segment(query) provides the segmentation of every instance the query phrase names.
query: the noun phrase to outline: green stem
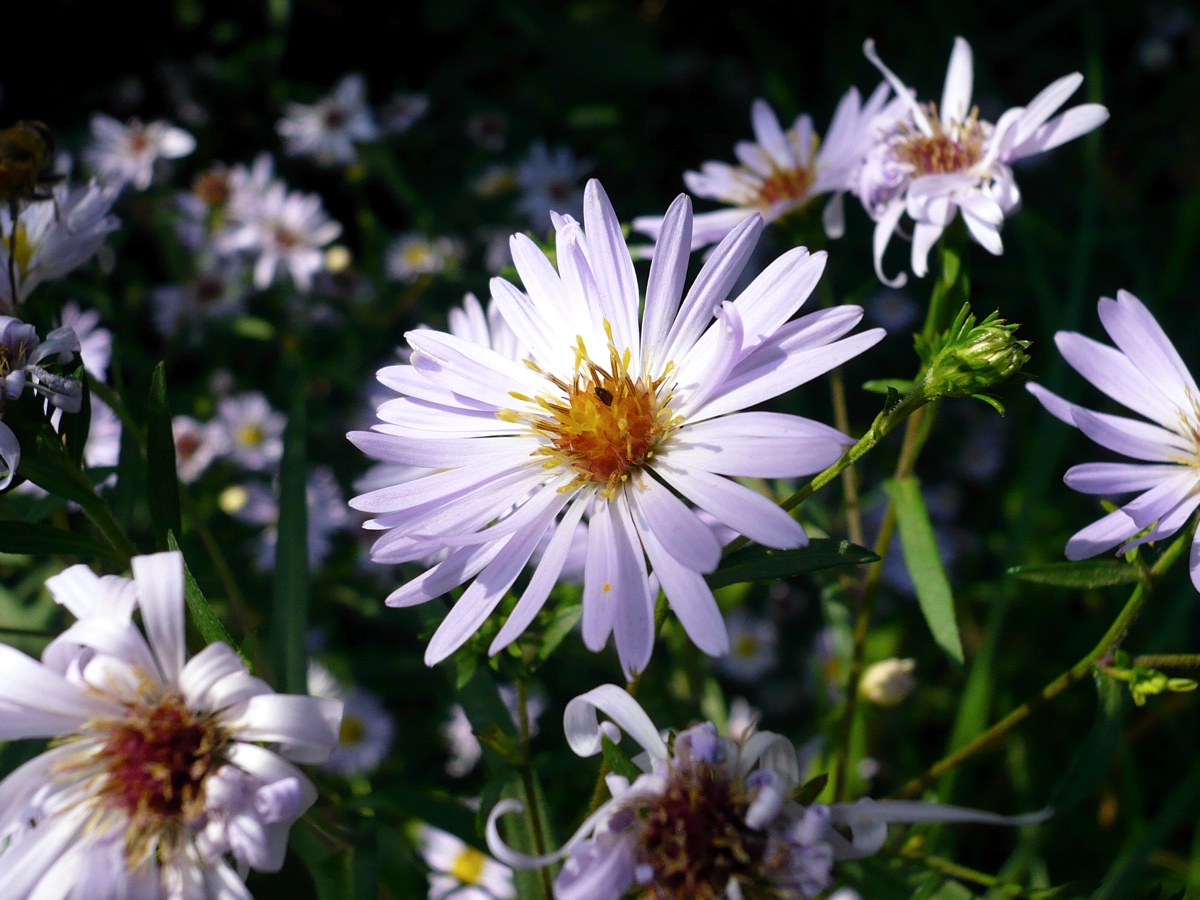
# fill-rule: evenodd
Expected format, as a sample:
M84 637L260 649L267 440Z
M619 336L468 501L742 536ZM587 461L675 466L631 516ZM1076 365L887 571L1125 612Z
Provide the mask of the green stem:
M994 744L1048 702L1090 674L1095 663L1115 649L1135 620L1150 595L1152 583L1171 567L1190 543L1195 528L1194 524L1172 543L1150 570L1148 579L1137 585L1119 614L1096 646L1078 662L1044 687L1036 695L959 749L935 763L922 775L909 781L898 794L902 798L915 796L943 775L952 770L970 757Z
M541 856L547 854L547 844L543 830L530 758L530 722L527 705L528 693L526 681L522 678L517 680L518 697L517 702L521 761L520 770L525 796L525 808L527 823L537 855ZM554 895L549 867L540 867L539 872L542 889L546 900L551 900Z
M902 849L895 854L900 857L923 865L941 874L980 885L1012 897L1027 897L1031 895L1022 887L985 873L936 856L928 855L915 850Z
M1200 654L1151 654L1147 655L1140 655L1133 658L1133 665L1138 667L1157 668L1200 668Z

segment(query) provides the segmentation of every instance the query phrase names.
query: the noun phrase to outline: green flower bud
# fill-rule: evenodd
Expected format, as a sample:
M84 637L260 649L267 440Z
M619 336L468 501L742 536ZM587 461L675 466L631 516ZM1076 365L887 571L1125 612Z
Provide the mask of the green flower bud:
M928 398L975 396L1001 383L1019 371L1029 358L1025 351L1030 345L1028 341L1017 340L1014 335L1019 325L1007 323L994 312L978 324L965 303L947 332L930 339L917 338L917 351L927 369L920 385Z

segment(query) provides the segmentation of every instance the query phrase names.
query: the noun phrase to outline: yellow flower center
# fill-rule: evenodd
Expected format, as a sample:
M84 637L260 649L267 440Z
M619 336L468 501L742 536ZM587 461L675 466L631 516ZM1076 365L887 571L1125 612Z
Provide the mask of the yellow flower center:
M480 885L487 857L481 851L469 846L465 846L455 858L449 870L449 874L465 885Z
M919 131L906 130L900 142L895 145L893 151L897 159L913 167L916 175L950 174L968 171L983 157L984 129L978 119L978 107L973 107L965 120L951 123L949 127L943 127L939 118L936 104L930 103L922 105L933 131L931 136Z
M667 374L652 381L629 373L630 352L618 353L609 335L610 366L606 369L592 362L584 353L582 337L578 339L576 369L569 383L545 372L546 377L558 390L554 395L542 395L535 399L514 395L537 406L536 413L517 413L506 410L498 414L506 421L523 422L547 442L535 453L545 457L547 468L566 466L574 470L577 484L586 483L601 485L603 494L610 498L621 484L650 460L659 444L676 427L667 404L671 395L660 396ZM541 371L534 363L526 362L537 371Z
M248 424L242 426L237 433L238 442L243 445L249 447L255 447L261 444L265 436L261 427L256 424Z
M344 716L340 728L339 739L340 743L345 746L353 746L359 744L364 738L366 731L364 724L360 718L349 716Z
M33 253L34 248L28 238L28 232L24 223L18 222L10 235L3 239L10 253L14 258L17 270L22 277L27 273Z
M813 174L809 169L801 167L787 170L776 169L764 181L758 192L758 205L766 208L780 202L790 202L794 203L807 200L809 191L813 182Z
M758 640L752 636L747 635L740 638L735 642L734 653L736 657L749 658L755 656L758 651Z

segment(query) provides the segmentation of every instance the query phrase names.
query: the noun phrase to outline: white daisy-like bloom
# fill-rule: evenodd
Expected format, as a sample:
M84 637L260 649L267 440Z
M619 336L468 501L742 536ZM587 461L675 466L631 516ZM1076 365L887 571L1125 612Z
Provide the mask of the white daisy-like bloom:
M416 835L419 850L429 869L429 900L513 900L517 897L511 869L449 833L423 822L418 828Z
M1074 332L1057 332L1055 342L1068 364L1100 391L1143 418L1139 419L1095 412L1069 402L1035 383L1026 386L1053 416L1077 428L1098 445L1138 461L1078 464L1067 471L1063 481L1075 491L1104 496L1138 493L1136 497L1070 537L1065 552L1069 560L1085 559L1116 547L1118 555L1147 542L1164 540L1183 528L1200 503L1200 390L1173 344L1146 307L1132 294L1119 290L1116 300L1102 297L1098 305L1099 317L1115 348ZM1193 585L1200 591L1200 539L1191 545L1189 565Z
M84 157L100 179L117 187L131 184L138 190L145 190L150 186L154 172L154 163L160 159L176 159L192 154L196 146L195 138L186 131L161 120L145 124L135 117L125 124L103 113L95 113L90 124L92 140L84 151Z
M311 695L343 701L343 713L337 746L322 768L346 777L372 773L387 755L394 737L394 720L377 696L357 686L345 688L327 668L316 660L310 660L308 667L308 690Z
M0 833L6 837L0 856L0 879L6 898L131 897L147 900L249 900L243 880L249 869L276 871L283 865L289 828L316 800L317 790L293 763L320 763L336 744L341 712L339 701L274 693L266 683L250 675L234 650L224 643L212 643L190 660L186 659L183 556L174 551L132 559L133 580L114 576L100 578L79 564L46 581L49 592L79 620L44 650L41 663L6 645L0 645L0 698L5 710L0 730L3 740L54 739L51 748L14 771L0 785ZM136 606L145 632L132 624Z
M717 660L718 668L731 678L745 682L753 682L774 667L778 661L778 629L770 619L740 609L731 614L727 622L730 648L728 655Z
M154 324L163 336L173 336L190 325L195 326L207 321L225 320L235 317L244 311L248 285L248 274L244 260L236 256L210 256L206 254L199 259L196 273L188 283L159 286L151 292Z
M824 140L817 135L810 115L800 115L786 132L772 109L762 98L753 102L750 117L756 140L739 142L734 148L739 165L711 161L703 164L700 171L685 171L684 180L693 195L722 203L729 208L694 216L692 249L716 243L744 218L756 212L768 223L802 208L820 196L830 194L821 218L828 237L839 238L844 232L843 194L856 186L859 166L874 142L889 93L888 85L882 82L864 104L856 87L849 90L839 103ZM656 239L663 223L662 217L634 218L632 227Z
M958 37L951 55L940 105L918 102L910 89L880 61L870 38L864 44L864 53L889 82L906 110L882 134L861 168L857 192L868 214L875 220L874 255L876 273L882 282L897 288L907 282L904 272L889 280L883 273L882 262L885 251L905 212L913 222L911 269L919 277L926 275L929 250L960 211L973 239L995 256L1003 252L1000 229L1006 216L1016 211L1022 199L1010 166L1017 160L1043 152L1092 131L1109 118L1104 105L1087 103L1050 118L1082 84L1083 76L1077 72L1060 78L1039 93L1027 106L1008 109L995 124L979 119L978 109L971 104L973 88L973 55L968 41Z
M375 458L440 470L433 475L360 495L350 505L378 517L367 526L386 531L372 550L375 561L394 565L452 547L446 560L389 595L390 606L418 605L474 579L432 638L424 658L431 666L457 650L495 609L546 535L550 540L524 593L490 648L493 655L521 634L543 606L565 563L578 526L587 520L582 629L585 645L598 652L613 633L625 673L643 671L654 645L654 601L660 585L693 642L710 655L724 655L729 648L724 621L703 576L718 566L722 544L692 505L711 514L718 522L768 547L795 548L808 541L798 522L765 497L723 476L786 478L818 472L837 460L852 440L829 426L791 415L743 411L806 382L877 343L881 329L846 337L862 317L861 308L843 305L790 321L823 272L825 256L796 247L767 268L735 301L725 302L762 231L761 217L748 218L721 243L684 297L691 219L690 201L684 194L672 205L651 266L643 318L636 273L615 213L597 180L588 184L583 225L565 216L556 218L558 272L528 236L513 236L513 256L528 294L501 278L492 279L493 300L528 354L521 363L442 331L410 331L411 364L381 369L380 382L406 395L379 408L386 424L348 437Z
M379 109L379 119L384 130L392 134L400 134L409 131L414 123L428 112L430 102L428 94L416 92L401 92L396 94Z
M335 87L332 93L313 104L287 103L284 116L277 124L277 130L284 142L285 152L294 156L309 156L322 166L349 165L357 160L355 143L371 141L379 136L379 127L366 101L366 86L364 77L358 73L351 73L343 77Z
M559 851L536 857L511 850L498 834L498 819L523 807L519 800L501 800L490 813L486 827L487 847L497 859L519 869L540 867L567 858L555 881L555 900L619 900L632 890L657 899L771 897L786 900L810 900L831 885L833 862L873 856L885 845L888 823L959 822L1017 825L1043 821L1049 813L1009 817L958 807L903 801L871 801L803 806L789 798L802 779L795 746L780 734L757 730L739 741L720 736L710 721L680 731L669 746L647 714L623 688L604 684L570 701L564 715L564 729L570 749L583 758L601 753L603 736L618 742L623 732L643 749L633 760L642 773L633 780L611 772L605 779L612 798L591 814ZM596 713L603 712L611 721L601 723Z
M324 562L331 549L332 534L349 526L350 518L341 490L331 469L327 466L316 466L310 472L306 481L307 535L308 560L310 567L315 570ZM269 488L262 484L252 483L242 487L242 502L230 513L240 521L263 528L256 557L257 565L264 571L274 570L278 532L279 505L277 487Z
M268 194L283 187L283 182L276 178L273 158L268 152L259 154L248 168L243 164L236 164L230 168L227 178L227 197L225 209L232 222L239 223L252 221L259 217Z
M550 152L544 143L538 142L531 147L527 155L519 164L516 171L516 180L521 193L516 207L527 216L538 232L545 232L552 226L551 211L566 215L579 216L583 208L583 192L578 181L593 168L590 162L578 161L569 147L559 146Z
M228 434L218 421L205 423L186 415L179 415L172 418L172 429L175 448L177 476L182 483L191 484L218 458L228 451Z
M190 190L175 193L175 203L177 214L174 223L175 230L186 248L194 252L201 252L224 221L231 194L230 170L222 163L217 162L197 175Z
M220 240L218 246L225 251L244 250L257 257L253 268L253 281L256 288L264 290L272 284L280 270L286 270L298 290L310 291L314 275L325 268L325 248L343 232L341 224L329 218L318 195L288 190L282 183L274 183L261 198L253 214L230 229Z
M60 278L82 265L99 250L108 234L119 227L120 221L110 212L119 194L119 189L92 181L87 184L68 187L64 182L51 189L55 200L24 204L18 216L15 231L7 208L0 209L0 232L4 237L0 242L0 311L10 310L28 297L34 288L42 282ZM15 299L9 277L10 255L17 289Z
M286 426L286 416L271 407L266 397L261 392L251 391L222 398L218 404L216 421L225 434L226 453L238 466L251 471L264 471L273 469L281 459L283 450L283 432Z
M399 237L390 245L385 255L385 271L388 278L405 283L415 282L420 276L439 274L456 264L463 252L462 241L449 237L430 238L420 233L409 233Z
M62 327L51 332L44 341L39 339L35 327L10 316L0 316L0 416L8 405L21 397L27 383L34 393L42 397L58 410L67 413L78 413L82 400L82 386L73 378L48 371L44 366L53 364L64 365L70 362L79 350L79 340L69 327ZM0 491L10 484L20 462L21 450L17 437L9 426L0 421Z

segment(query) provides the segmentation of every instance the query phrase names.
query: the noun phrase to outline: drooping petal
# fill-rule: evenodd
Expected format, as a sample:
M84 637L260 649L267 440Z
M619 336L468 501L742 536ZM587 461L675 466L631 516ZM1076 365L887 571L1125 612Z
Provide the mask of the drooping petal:
M603 730L596 713L601 712L642 747L653 759L666 761L668 752L657 728L636 700L622 688L608 683L593 689L573 699L567 704L564 714L564 731L568 744L574 753L581 757L589 757L601 752Z

